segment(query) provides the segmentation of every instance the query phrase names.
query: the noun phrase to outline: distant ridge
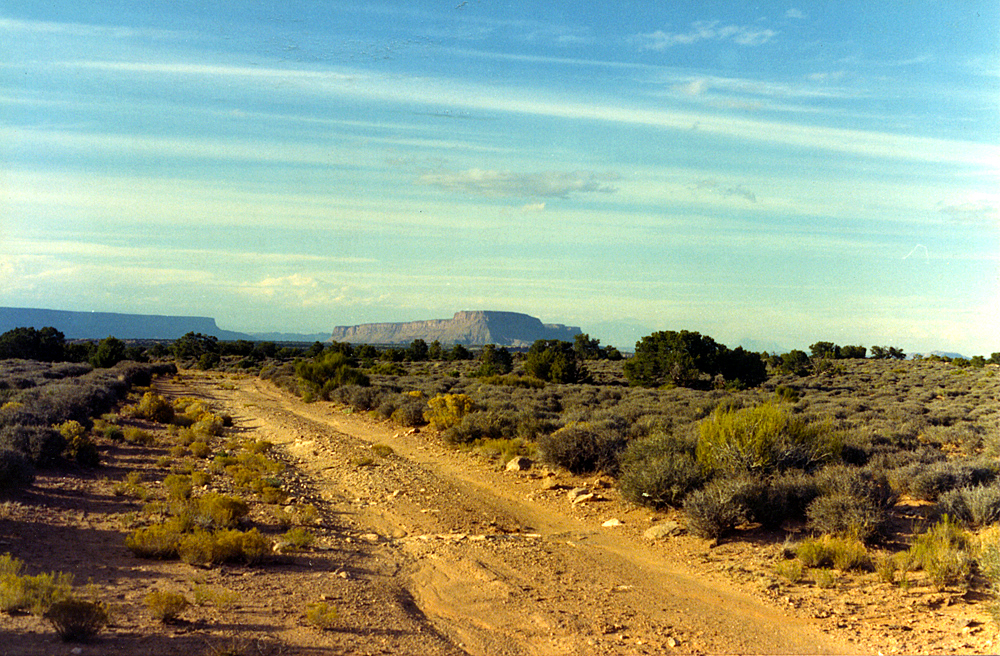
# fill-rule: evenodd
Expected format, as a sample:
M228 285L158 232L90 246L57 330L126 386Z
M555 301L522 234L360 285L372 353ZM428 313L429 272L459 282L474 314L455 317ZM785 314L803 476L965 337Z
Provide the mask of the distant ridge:
M538 339L556 339L572 341L575 335L582 332L580 328L558 324L544 324L537 318L522 313L494 311L459 311L450 319L446 319L393 323L377 323L335 327L331 337L334 341L358 344L408 344L417 338L430 342L436 340L446 345L459 344L477 346L488 344L517 347L529 346Z
M250 335L219 329L214 318L204 317L126 314L99 312L84 312L40 309L0 307L0 333L21 327L41 328L51 326L63 333L67 339L101 339L112 336L122 339L176 339L189 332L194 332L214 336L221 340L253 339Z

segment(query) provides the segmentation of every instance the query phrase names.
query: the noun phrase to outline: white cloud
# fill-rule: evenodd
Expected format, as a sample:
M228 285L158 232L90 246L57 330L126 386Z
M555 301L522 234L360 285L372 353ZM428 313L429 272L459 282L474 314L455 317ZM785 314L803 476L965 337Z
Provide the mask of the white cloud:
M564 198L573 193L597 192L610 193L616 190L610 183L618 179L618 175L585 171L563 172L515 173L507 171L468 169L463 171L427 173L417 178L420 184L440 187L445 189L488 196L541 197L555 197Z
M727 25L720 25L720 21L699 21L692 24L690 30L686 32L667 32L660 30L650 33L639 34L633 40L639 44L641 49L652 50L663 50L680 45L688 45L703 41L725 41L729 40L741 45L751 46L765 44L779 33L770 29L763 29L749 26Z
M785 16L792 19L802 19L806 18L806 14L805 14L800 10L796 8L791 8L786 11Z

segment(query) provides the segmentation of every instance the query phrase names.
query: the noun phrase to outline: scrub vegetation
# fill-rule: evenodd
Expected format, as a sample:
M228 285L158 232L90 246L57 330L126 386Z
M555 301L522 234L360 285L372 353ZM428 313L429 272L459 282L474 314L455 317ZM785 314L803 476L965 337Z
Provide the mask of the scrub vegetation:
M881 580L907 587L921 580L940 588L997 587L1000 431L1000 354L966 360L937 357L907 358L897 347L860 347L818 342L805 351L772 356L731 349L695 332L660 332L643 339L629 359L583 334L574 343L541 341L522 352L495 346L477 350L417 340L406 349L336 343L297 347L260 343L225 343L192 333L168 345L66 344L58 332L17 329L0 337L0 347L17 358L0 361L0 493L29 488L40 469L100 468L102 443L161 451L162 477L130 473L117 484L114 493L146 504L130 521L124 545L139 559L177 559L202 568L267 564L274 551L307 551L315 539L298 518L312 516L308 508L285 507L284 464L270 454L271 444L232 432L232 420L194 397L169 400L148 386L154 377L174 375L179 368L211 369L267 379L310 402L328 402L399 426L432 428L443 442L504 464L513 456L529 456L555 469L608 476L630 502L678 513L691 533L709 540L774 539L807 534L774 569L789 583L835 587L838 572L873 570ZM8 555L1 590L6 610L27 609L47 617L66 639L87 639L107 623L104 606L71 592L71 579L54 572L46 580L25 578ZM309 609L309 622L321 628L333 626L336 611ZM273 506L269 524L249 519L249 503ZM149 610L170 622L180 611L156 597ZM904 520L903 507L923 507L923 521ZM111 351L123 357L109 366L104 354ZM378 458L392 457L390 446Z

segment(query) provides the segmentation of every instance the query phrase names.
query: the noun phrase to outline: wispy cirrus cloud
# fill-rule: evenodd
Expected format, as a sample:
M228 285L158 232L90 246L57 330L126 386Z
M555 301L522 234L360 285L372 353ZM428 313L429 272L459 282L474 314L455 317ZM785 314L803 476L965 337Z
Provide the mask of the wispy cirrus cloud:
M188 39L195 38L195 34L188 32L158 29L95 25L80 23L67 23L23 20L0 18L0 32L24 34L39 34L57 36L65 36L91 38L110 38L123 39L127 38Z
M532 173L517 173L508 171L473 169L454 172L434 172L421 175L416 182L420 184L439 187L444 189L478 195L516 197L546 197L565 198L574 193L612 193L617 190L611 183L619 179L618 174L583 171L562 172L552 171Z
M777 31L766 28L742 25L725 25L717 21L698 21L692 24L689 30L684 32L671 32L660 30L649 33L644 33L634 36L633 40L642 50L663 50L676 46L694 44L703 41L730 41L740 45L753 46L765 44L778 35Z
M1000 227L1000 207L995 203L984 200L953 203L939 203L939 211L944 215L957 222L969 224L984 224Z

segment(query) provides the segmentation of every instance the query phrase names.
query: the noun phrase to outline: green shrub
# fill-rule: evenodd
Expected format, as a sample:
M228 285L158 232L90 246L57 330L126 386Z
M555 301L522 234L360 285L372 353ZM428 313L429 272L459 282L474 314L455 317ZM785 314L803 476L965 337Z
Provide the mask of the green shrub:
M70 598L52 604L42 617L52 624L60 638L63 642L82 641L88 641L97 635L109 623L109 613L106 605L100 602Z
M145 604L154 618L164 623L171 623L176 621L179 617L191 604L182 593L160 590L154 590L146 595L144 599Z
M626 446L627 440L619 434L610 430L595 428L580 423L563 428L549 435L542 436L538 441L538 447L543 463L561 467L575 474L581 474L599 471L615 476L619 470L619 456Z
M996 624L1000 625L1000 527L994 526L979 536L977 543L977 558L979 568L989 584L993 599L990 605L990 611Z
M99 462L99 455L96 445L88 438L85 427L75 420L70 420L55 426L66 441L66 446L64 450L64 455L84 466L97 466Z
M0 492L21 489L28 487L34 482L35 474L34 467L27 456L19 452L3 447L0 451Z
M425 411L427 407L427 403L421 399L410 398L405 401L394 410L391 414L392 421L402 426L407 427L421 426L425 424Z
M622 454L621 476L618 483L624 497L633 502L657 508L670 506L679 507L688 493L704 483L705 478L702 468L695 459L690 445L670 434L660 434L631 442Z
M201 530L182 536L178 546L178 556L186 563L205 567L223 563L241 562L248 564L255 564L264 558L271 550L271 542L255 529L245 532L233 529L213 532Z
M840 446L834 434L827 428L808 423L803 419L791 415L784 407L769 402L755 407L735 410L722 407L716 409L711 416L700 424L698 445L696 451L698 461L711 470L733 474L741 472L768 472L789 467L810 468L836 457L839 453Z
M212 449L210 445L202 441L195 441L189 445L188 449L193 457L204 459L212 455Z
M767 528L779 528L784 522L805 519L807 506L819 495L818 485L815 478L799 470L789 470L766 480L766 487L763 496L753 508L752 519Z
M783 577L791 583L796 583L801 580L803 573L803 563L798 560L789 560L780 562L775 566L775 570L778 575Z

